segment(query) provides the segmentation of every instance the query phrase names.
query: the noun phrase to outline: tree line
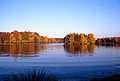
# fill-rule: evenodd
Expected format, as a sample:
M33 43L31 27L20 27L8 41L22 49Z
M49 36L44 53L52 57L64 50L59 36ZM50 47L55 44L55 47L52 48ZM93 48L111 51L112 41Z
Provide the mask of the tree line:
M71 33L67 35L64 37L64 43L67 45L81 45L90 44L94 44L96 40L95 41L94 34L90 33L91 34L86 35L83 33L77 34L79 33Z
M77 34L79 33L71 33L67 35L63 38L49 38L46 36L42 36L40 35L36 32L25 31L23 32L19 32L16 30L15 30L11 32L0 32L0 43L37 43L41 44L54 43L65 43L67 45L79 45L94 44L98 44L96 45L101 44L120 44L120 37L113 37L101 38L97 38L97 41L94 37L94 34L91 33L87 35L83 33Z
M36 32L24 31L26 32L19 32L16 30L12 31L14 32L0 32L0 43L38 43L42 44L53 43L61 43L63 40L60 38L49 38L46 36L42 36L40 35Z
M105 38L97 38L96 43L98 45L105 44L103 45L110 44L108 45L113 44L120 44L120 37L107 37Z

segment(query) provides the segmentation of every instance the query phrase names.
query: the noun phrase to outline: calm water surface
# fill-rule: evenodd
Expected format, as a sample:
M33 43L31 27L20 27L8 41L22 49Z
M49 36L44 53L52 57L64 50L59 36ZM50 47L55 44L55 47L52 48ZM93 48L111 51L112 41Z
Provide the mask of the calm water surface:
M112 75L116 74L120 74L120 47L118 46L107 46L109 47L103 46L97 46L93 45L89 46L85 45L81 46L67 46L62 43L57 43L53 44L32 44L8 45L0 45L0 79L11 73L15 73L19 71L21 71L28 68L37 67L43 67L50 71L50 72L55 74L58 79L66 81L72 80L70 81L77 81L81 80L84 81L88 81L92 79L94 77L98 77L98 78Z

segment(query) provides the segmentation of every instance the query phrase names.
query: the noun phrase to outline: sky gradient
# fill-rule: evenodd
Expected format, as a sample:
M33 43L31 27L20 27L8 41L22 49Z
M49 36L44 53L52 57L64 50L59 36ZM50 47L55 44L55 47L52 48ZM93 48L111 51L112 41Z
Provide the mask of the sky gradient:
M86 33L84 34L93 33L97 39L97 37L117 36L120 36L120 0L0 0L0 32L10 32L14 30L23 31L28 31L37 32L41 35L51 37L63 37L67 34L75 32L76 33Z

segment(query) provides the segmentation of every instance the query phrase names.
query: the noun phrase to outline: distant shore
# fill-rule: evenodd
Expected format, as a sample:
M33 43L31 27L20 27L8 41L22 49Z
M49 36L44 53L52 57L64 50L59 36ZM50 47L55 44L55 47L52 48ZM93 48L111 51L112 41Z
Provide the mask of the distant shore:
M91 33L87 35L83 33L71 33L67 35L63 38L49 38L46 36L42 36L40 35L36 32L25 31L23 32L19 32L16 30L12 31L14 32L0 32L0 44L6 45L7 44L24 44L22 43L26 44L25 43L29 44L27 43L32 44L41 44L56 43L65 43L67 45L86 45L90 44L103 45L113 45L117 44L120 45L120 37L113 37L99 38L95 39L94 34Z

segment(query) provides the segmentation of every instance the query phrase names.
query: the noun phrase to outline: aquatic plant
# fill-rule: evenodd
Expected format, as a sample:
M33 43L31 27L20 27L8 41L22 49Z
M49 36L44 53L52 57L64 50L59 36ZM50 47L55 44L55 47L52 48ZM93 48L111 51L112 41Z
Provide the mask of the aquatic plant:
M56 77L51 73L50 73L47 71L43 69L42 70L38 69L33 68L35 69L30 69L22 71L17 73L11 74L5 78L4 77L4 81L57 81Z

